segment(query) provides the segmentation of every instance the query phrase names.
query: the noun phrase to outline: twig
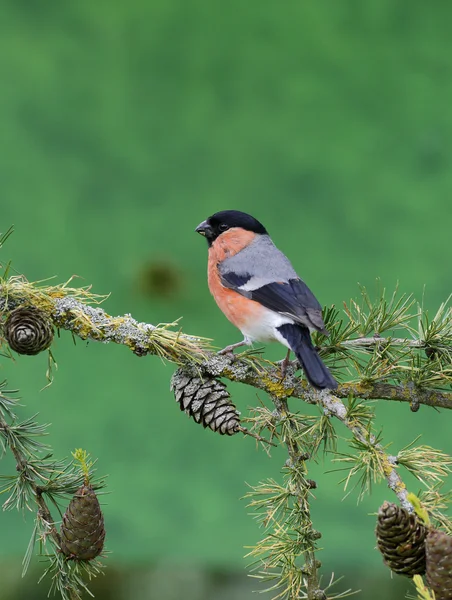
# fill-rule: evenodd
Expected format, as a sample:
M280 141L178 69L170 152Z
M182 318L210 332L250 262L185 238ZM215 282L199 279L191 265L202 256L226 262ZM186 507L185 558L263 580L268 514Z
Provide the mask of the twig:
M281 380L280 368L260 365L257 371L249 362L236 357L232 358L227 355L220 355L209 352L207 360L196 367L205 375L220 377L245 384L262 390L272 395L297 398L312 404L317 404L319 392L310 386L303 380L295 376L294 367L290 365L287 370L285 379ZM361 399L377 399L423 404L431 407L452 409L452 392L418 388L413 383L401 384L394 384L382 382L343 383L333 393L329 392L332 397L339 398L347 398L351 395Z
M273 446L273 447L277 447L277 444L276 444L265 438L255 433L244 427L240 426L238 426L238 430L242 432L244 435L253 437L254 438L262 443Z
M304 538L313 541L320 537L320 533L313 529L308 498L309 491L308 482L302 476L293 476L294 488L303 516L303 522L299 524L304 533ZM318 572L321 563L316 559L314 547L315 546L304 548L304 554L305 564L303 567L303 573L305 576L306 591L308 600L316 600L322 597ZM300 449L295 439L288 435L283 440L288 452L291 465L294 467L300 462ZM279 419L282 420L289 414L289 410L287 400L274 397L272 399ZM295 469L291 472L299 475L299 469Z
M33 491L33 496L37 505L38 505L41 518L47 525L49 534L50 534L59 549L60 546L60 535L56 528L49 508L42 494L41 488L36 482L32 474L32 472L28 467L28 462L26 456L15 446L10 443L9 447L15 459L17 471L25 476L29 485ZM6 432L10 431L10 426L0 414L0 428Z
M416 348L425 348L429 346L424 340L418 339L412 339L388 337L376 336L371 337L361 337L345 340L340 343L340 345L348 347L366 347L366 348L378 346L384 346L389 344L392 346L400 346Z
M330 415L334 416L344 424L351 432L356 440L366 445L372 445L375 450L379 455L381 463L383 467L383 472L389 487L397 496L402 506L410 512L414 509L408 499L408 492L405 484L396 469L397 462L397 458L386 454L383 448L374 435L369 435L366 429L347 417L347 408L339 399L326 392L320 392L318 396L319 403Z

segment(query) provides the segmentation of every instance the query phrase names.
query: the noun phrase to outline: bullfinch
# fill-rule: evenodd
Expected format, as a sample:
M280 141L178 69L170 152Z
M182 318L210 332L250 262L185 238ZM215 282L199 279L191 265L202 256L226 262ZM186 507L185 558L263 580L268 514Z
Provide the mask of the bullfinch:
M233 210L229 210L216 213L198 225L196 231L207 239L208 247L208 283L210 291L222 312L244 334L244 340L226 347L222 352L231 352L234 348L257 341L261 342L278 341L295 353L309 383L316 389L335 389L338 384L320 358L312 343L310 333L316 330L328 336L322 316L321 306L303 280L299 278L287 257L275 246L264 226L249 214Z

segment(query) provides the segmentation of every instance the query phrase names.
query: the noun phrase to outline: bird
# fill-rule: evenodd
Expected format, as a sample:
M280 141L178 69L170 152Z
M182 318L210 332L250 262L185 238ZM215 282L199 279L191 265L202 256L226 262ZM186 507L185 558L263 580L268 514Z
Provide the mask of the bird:
M278 341L289 349L283 365L287 367L290 351L294 352L310 385L318 390L335 388L339 385L319 356L311 340L311 332L317 331L328 336L323 319L321 305L306 284L297 274L288 258L276 247L266 229L259 221L249 214L234 209L217 212L198 225L195 231L206 238L208 246L208 286L217 304L229 321L239 329L245 338L241 341L228 346L219 352L224 354L231 352L236 348L258 342Z

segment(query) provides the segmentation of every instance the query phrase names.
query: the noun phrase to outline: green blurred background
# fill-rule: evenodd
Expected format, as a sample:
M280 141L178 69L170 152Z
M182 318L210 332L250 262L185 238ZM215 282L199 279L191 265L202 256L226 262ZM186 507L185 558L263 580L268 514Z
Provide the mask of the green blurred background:
M377 276L391 290L399 280L401 290L413 293L432 310L450 294L450 269L452 97L452 4L382 0L295 2L183 0L146 0L79 2L9 0L2 3L0 26L1 231L14 224L16 229L0 256L33 281L51 276L62 282L77 273L81 285L93 284L94 292L112 294L104 306L110 314L132 313L139 320L157 323L181 318L184 331L212 337L220 348L239 339L239 333L221 316L206 288L206 243L193 232L196 225L215 211L234 207L258 216L324 305L338 304L358 294L357 281L375 290ZM53 385L45 390L46 355L2 362L0 377L21 390L26 415L39 411L41 421L52 423L50 442L58 458L81 446L98 458L98 472L108 474L109 495L104 498L108 555L106 575L92 585L98 599L248 599L260 585L246 576L245 547L256 542L260 533L240 496L265 477L280 478L284 455L276 452L271 460L249 439L226 439L203 430L179 411L168 386L174 367L152 357L139 359L122 347L83 343L62 332L53 349L59 366ZM311 476L319 482L312 508L316 527L322 531L324 573L346 574L343 587L363 588L363 597L401 598L410 584L392 579L374 548L373 516L382 499L393 499L383 483L358 507L355 494L344 499L340 473L324 473L333 467L329 461L312 467ZM36 586L41 564L21 582L19 565L32 529L32 516L1 513L1 600L46 598L48 581ZM394 452L421 433L423 442L448 450L451 442L441 413L423 409L412 415L406 406L380 403L377 423ZM240 411L267 399L250 388L231 386ZM283 355L276 346L265 353L273 359ZM12 472L13 464L4 458L2 472Z

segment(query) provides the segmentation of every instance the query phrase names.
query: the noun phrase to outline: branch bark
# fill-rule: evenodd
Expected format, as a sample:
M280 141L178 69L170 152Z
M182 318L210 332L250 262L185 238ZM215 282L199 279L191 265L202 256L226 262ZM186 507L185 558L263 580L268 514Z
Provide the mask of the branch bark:
M82 339L125 345L140 357L149 354L159 355L171 361L210 377L220 377L248 385L280 398L298 398L313 404L318 403L319 393L295 375L294 365L288 369L285 379L281 380L280 369L272 363L250 356L219 355L212 351L209 340L172 330L165 326L139 322L129 314L113 317L97 306L91 306L73 296L68 295L63 297L46 296L44 302L56 327L68 330ZM385 381L368 381L341 384L331 397L346 398L351 395L363 399L377 399L409 403L414 410L423 405L439 408L452 409L452 391L416 387L414 383L398 384ZM366 347L388 343L414 347L423 347L422 341L377 337L346 340L341 344L356 347ZM0 286L0 308L7 306L9 310L25 299L19 295L12 301L7 288Z
M159 326L138 322L129 315L118 317L112 317L99 307L91 307L71 297L56 299L52 316L57 326L69 330L83 338L126 345L139 355L156 354L163 349L169 359L178 363L187 361L186 353L180 353L175 342L177 333L177 340L197 349L197 366L205 375L221 377L249 385L275 395L282 397L295 397L311 403L317 403L319 393L305 382L294 376L294 370L289 370L284 381L281 381L280 371L276 366L265 367L260 364L256 371L257 362L228 355L219 355L209 350L207 345L200 337L174 332L174 340L169 340L169 348L164 349L162 343L158 343ZM401 385L375 381L362 383L342 383L333 395L339 398L348 398L350 394L363 399L378 399L405 402L416 405L421 404L438 408L452 409L452 392L418 388L412 383ZM366 346L384 343L385 338L357 338L343 343L356 346ZM397 344L421 347L420 341L397 339ZM93 324L91 329L83 328L80 322L80 312ZM390 343L395 343L393 338Z

